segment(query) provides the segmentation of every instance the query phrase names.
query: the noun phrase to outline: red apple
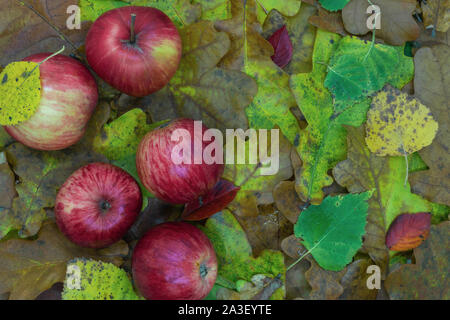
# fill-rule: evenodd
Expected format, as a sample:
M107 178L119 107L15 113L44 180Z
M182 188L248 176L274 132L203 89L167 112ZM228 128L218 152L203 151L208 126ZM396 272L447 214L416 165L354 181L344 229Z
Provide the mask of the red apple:
M40 104L35 114L25 122L12 126L5 126L5 130L16 140L29 147L41 150L58 150L66 148L78 142L84 134L86 126L97 104L98 98L97 86L94 78L86 67L77 60L63 55L56 55L39 66L41 78L41 99ZM50 53L40 53L28 57L23 60L39 63L52 54Z
M144 186L157 197L167 202L174 204L183 204L194 201L200 197L205 196L216 184L219 180L223 172L224 168L223 163L217 163L207 164L204 162L200 164L194 164L194 157L196 152L201 153L203 149L211 143L203 140L203 134L208 128L202 124L199 130L195 130L194 120L188 119L178 119L148 133L141 141L138 148L136 158L136 165L139 177ZM182 163L176 164L172 158L172 153L179 144L178 140L173 141L173 135L176 130L186 130L191 140L187 142L193 147L191 151L191 163ZM196 146L194 140L200 141Z
M168 16L161 11L150 7L127 6L107 11L95 21L89 30L85 44L87 60L94 71L105 81L118 90L129 95L139 97L148 95L164 87L174 75L178 67L181 57L182 42L177 29Z
M217 275L217 261L214 249L208 237L198 228L185 222L167 222L150 229L139 241L134 250L132 260L132 269L134 282L141 293L146 299L153 300L198 300L206 297L214 285Z
M136 219L142 207L142 196L138 185L134 178L120 168L106 163L91 163L75 171L66 181L58 192L55 205L55 215L57 224L62 232L73 242L83 247L100 248L106 247L116 242L122 238Z

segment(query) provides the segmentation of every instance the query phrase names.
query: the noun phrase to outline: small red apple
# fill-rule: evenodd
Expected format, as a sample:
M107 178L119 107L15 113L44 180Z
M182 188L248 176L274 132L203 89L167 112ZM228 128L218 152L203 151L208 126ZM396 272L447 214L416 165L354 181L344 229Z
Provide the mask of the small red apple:
M195 164L194 157L197 151L202 155L202 150L212 142L203 141L203 134L208 128L202 124L199 130L195 130L194 120L188 119L178 119L162 126L148 133L141 141L138 148L136 158L136 165L139 177L144 186L157 197L169 203L176 204L184 204L195 200L207 194L216 184L219 180L223 172L224 168L223 163L217 163L207 164L203 161L199 164ZM191 140L187 143L193 146L191 152L191 163L181 163L177 164L173 161L172 153L179 144L179 140L173 140L173 135L176 130L185 130ZM199 143L195 145L194 140L199 141Z
M94 78L86 67L77 60L63 55L57 55L42 63L39 67L41 78L41 101L36 113L28 120L17 125L3 127L15 139L28 147L40 150L58 150L66 148L78 142L84 134L86 126L98 102L98 95L97 86ZM28 57L23 60L39 63L51 55L51 53L40 53Z
M156 8L135 6L126 6L108 11L99 17L93 24L88 33L85 45L87 60L94 71L105 81L118 90L129 95L139 97L148 95L164 87L174 75L178 67L181 57L182 42L177 29L168 16Z
M216 281L217 273L217 261L214 249L208 237L198 228L185 222L167 222L150 229L139 241L134 250L132 260L132 270L134 282L141 293L146 299L153 300L199 300L207 296Z
M91 163L75 171L66 181L58 192L55 205L55 218L60 230L73 242L83 247L100 248L106 247L116 242L122 238L136 219L142 207L142 196L138 185L132 176L120 168L106 163Z

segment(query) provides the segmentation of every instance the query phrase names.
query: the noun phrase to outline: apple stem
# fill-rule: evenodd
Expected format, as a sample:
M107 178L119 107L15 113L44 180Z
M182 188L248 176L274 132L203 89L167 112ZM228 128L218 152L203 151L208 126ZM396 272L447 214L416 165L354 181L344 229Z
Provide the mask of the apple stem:
M136 39L135 32L134 27L135 29L135 24L136 14L132 13L134 14L131 14L131 18L130 33L131 33L130 38L130 43L133 44L135 43Z

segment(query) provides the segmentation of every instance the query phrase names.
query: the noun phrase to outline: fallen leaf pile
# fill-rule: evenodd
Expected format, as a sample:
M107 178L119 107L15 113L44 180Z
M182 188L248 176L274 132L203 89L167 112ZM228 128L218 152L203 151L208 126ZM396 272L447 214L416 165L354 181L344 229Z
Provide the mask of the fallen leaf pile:
M132 5L152 6L164 11L178 28L183 44L182 58L176 74L164 89L142 98L134 98L120 93L98 78L100 101L81 141L66 150L46 152L33 150L15 141L0 127L0 297L10 299L34 299L56 289L63 299L143 299L135 292L131 271L131 254L137 240L150 228L162 222L184 219L200 227L213 243L219 266L217 282L206 299L449 299L449 232L450 194L449 111L450 91L449 1L429 0L134 0L24 1L8 0L0 15L0 73L0 125L13 125L29 119L39 104L39 67L19 61L32 53L56 51L64 45L66 54L78 57L85 65L84 41L90 25L103 13L114 8ZM260 153L255 164L226 164L222 182L204 199L204 207L194 202L182 207L163 203L144 188L138 177L135 162L137 145L144 135L170 120L182 117L201 120L207 127L220 129L267 129L268 148L279 145L279 170L273 175L263 175L268 166ZM64 237L55 224L53 209L57 192L69 175L85 164L97 161L109 162L121 167L137 179L145 199L141 214L123 240L104 250L83 249ZM74 4L81 9L81 29L70 30L66 27L67 7ZM367 21L375 13L366 11L370 4L380 8L380 28L369 28ZM369 267L379 267L381 289L371 289ZM234 200L223 210L211 216L204 208L215 208L235 196ZM248 139L245 143L246 155L262 143ZM82 275L76 288L70 273L75 269ZM224 141L224 151L233 143ZM278 136L269 130L278 129Z

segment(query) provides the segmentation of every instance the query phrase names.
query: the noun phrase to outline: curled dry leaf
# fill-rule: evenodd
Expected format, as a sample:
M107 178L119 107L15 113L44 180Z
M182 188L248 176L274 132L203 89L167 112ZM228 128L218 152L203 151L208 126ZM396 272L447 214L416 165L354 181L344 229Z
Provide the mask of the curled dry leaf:
M413 12L416 8L416 0L372 0L373 5L379 6L381 15L380 29L376 29L376 36L380 37L387 43L391 45L402 45L407 41L412 41L418 38L420 30L412 15ZM348 32L357 35L364 35L371 31L367 26L368 17L375 13L367 13L367 9L369 5L367 0L351 0L343 10L342 15L345 28Z
M272 45L274 49L274 55L271 57L275 64L277 64L280 68L284 68L291 60L293 52L293 48L286 26L283 26L272 35L268 40Z
M411 214L406 213L398 216L392 223L386 235L386 246L393 251L407 251L417 247L428 237L431 221L431 213L420 212L419 213Z

